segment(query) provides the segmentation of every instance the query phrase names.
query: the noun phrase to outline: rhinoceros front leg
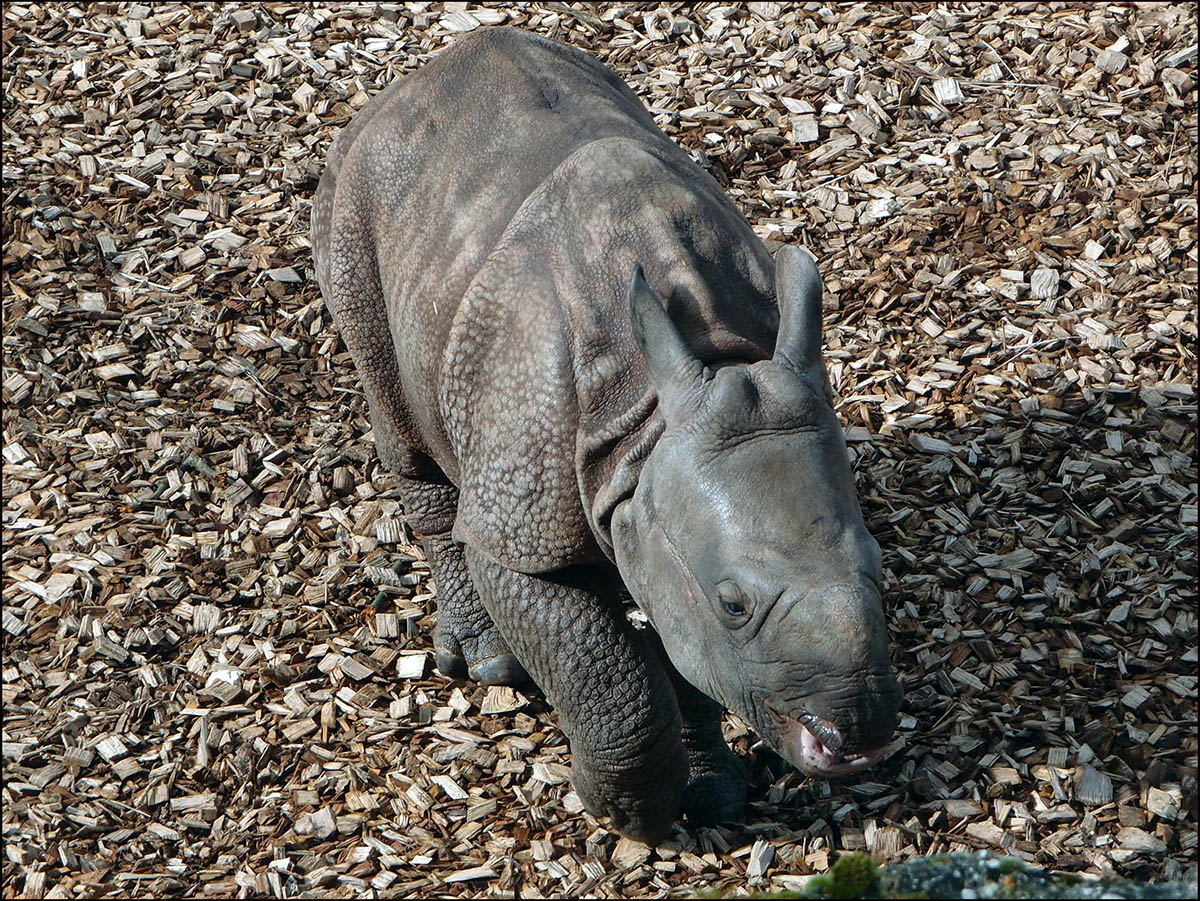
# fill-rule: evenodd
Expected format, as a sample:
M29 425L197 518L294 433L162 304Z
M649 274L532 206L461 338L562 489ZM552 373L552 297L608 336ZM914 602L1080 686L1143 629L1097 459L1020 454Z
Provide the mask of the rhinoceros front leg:
M558 712L563 730L572 744L572 782L588 810L596 816L609 816L619 832L653 844L665 837L679 812L687 776L687 756L680 738L680 713L667 675L644 636L632 627L598 575L581 569L536 576L510 571L467 545L464 556L484 604L516 655Z
M664 666L669 672L682 717L681 737L687 752L689 773L683 801L683 812L689 821L698 825L717 825L741 820L746 805L748 773L744 763L727 745L722 734L722 706L695 688L676 672L659 643L658 647Z
M502 684L518 687L528 686L529 677L495 626L471 580L461 548L449 537L457 506L458 490L448 482L401 478L401 494L408 524L418 534L430 568L437 595L437 620L434 636L435 655L438 668L447 677L476 680L484 684Z

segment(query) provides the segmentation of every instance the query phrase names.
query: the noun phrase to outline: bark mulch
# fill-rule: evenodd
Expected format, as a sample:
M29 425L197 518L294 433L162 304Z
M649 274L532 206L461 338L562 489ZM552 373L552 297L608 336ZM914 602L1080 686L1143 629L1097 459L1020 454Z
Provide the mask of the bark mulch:
M294 896L660 896L677 889L793 889L848 850L869 850L881 863L953 850L994 849L1055 870L1164 880L1196 874L1196 277L1196 11L1190 4L537 4L480 8L465 3L7 4L3 11L3 897ZM764 239L807 244L827 277L826 350L867 518L884 551L890 624L907 698L893 752L863 779L840 785L800 776L731 717L726 732L755 777L747 820L732 829L679 829L657 850L622 840L584 813L568 782L569 751L554 714L535 698L444 680L432 670L433 589L420 551L401 523L394 483L376 462L356 376L316 292L308 236L308 207L331 138L373 94L466 31L507 21L589 49L627 78L668 132L722 182Z

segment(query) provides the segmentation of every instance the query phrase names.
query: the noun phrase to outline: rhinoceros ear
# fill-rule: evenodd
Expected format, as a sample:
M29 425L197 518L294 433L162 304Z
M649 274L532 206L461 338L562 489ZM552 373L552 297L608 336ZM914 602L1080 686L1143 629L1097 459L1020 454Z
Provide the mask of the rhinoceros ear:
M696 400L696 388L703 380L704 366L691 352L658 298L645 280L641 265L637 264L633 269L629 290L629 299L633 334L646 361L652 382L659 396L660 403L669 419L677 419L684 415L690 400Z
M821 277L812 258L799 247L789 245L780 248L775 255L775 285L780 314L780 322L774 358L797 372L805 372L820 367L822 334Z

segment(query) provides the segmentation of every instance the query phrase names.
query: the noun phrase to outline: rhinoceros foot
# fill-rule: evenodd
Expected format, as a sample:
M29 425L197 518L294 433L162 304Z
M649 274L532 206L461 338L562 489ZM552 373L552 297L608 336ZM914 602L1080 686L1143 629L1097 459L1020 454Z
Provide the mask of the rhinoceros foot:
M717 825L739 821L743 815L747 799L747 770L742 760L727 747L707 748L702 755L698 755L689 747L689 777L683 800L683 814L692 825Z
M435 637L435 659L438 670L448 678L469 679L485 685L503 685L525 689L535 687L524 667L512 652L496 628L490 621L480 630L459 631L456 627L463 625L459 618L447 616L439 609L439 620Z
M442 674L454 679L470 679L484 685L502 685L518 688L530 689L534 687L533 683L525 669L512 653L497 654L469 664L463 656L453 654L444 648L436 648L436 664Z
M435 647L435 661L437 669L442 675L452 679L465 680L469 678L468 667L465 659L461 654L453 652L443 647Z
M667 837L678 814L683 779L685 754L681 745L676 746L672 755L666 760L634 770L615 771L613 767L589 759L573 746L572 777L573 786L588 811L595 816L609 818L614 828L622 834L652 846L656 845Z
M426 536L422 540L438 594L437 621L434 638L436 665L441 673L450 678L474 680L486 685L501 684L517 688L530 688L533 684L526 670L512 652L484 607L472 582L460 548L447 534Z

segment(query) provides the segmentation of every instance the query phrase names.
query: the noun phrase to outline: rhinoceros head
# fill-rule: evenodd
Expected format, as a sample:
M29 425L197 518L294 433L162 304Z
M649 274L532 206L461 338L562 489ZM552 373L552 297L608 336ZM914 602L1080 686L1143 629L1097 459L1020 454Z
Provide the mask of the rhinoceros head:
M833 777L847 774L877 762L892 734L902 693L890 667L880 591L881 551L865 526L856 497L843 433L833 409L821 352L821 281L813 261L800 249L786 246L777 253L775 274L780 323L773 359L745 364L707 367L693 355L637 266L629 289L633 327L667 426L644 465L633 497L614 512L615 556L626 585L654 625L673 664L689 682L740 715L784 758L810 774Z

